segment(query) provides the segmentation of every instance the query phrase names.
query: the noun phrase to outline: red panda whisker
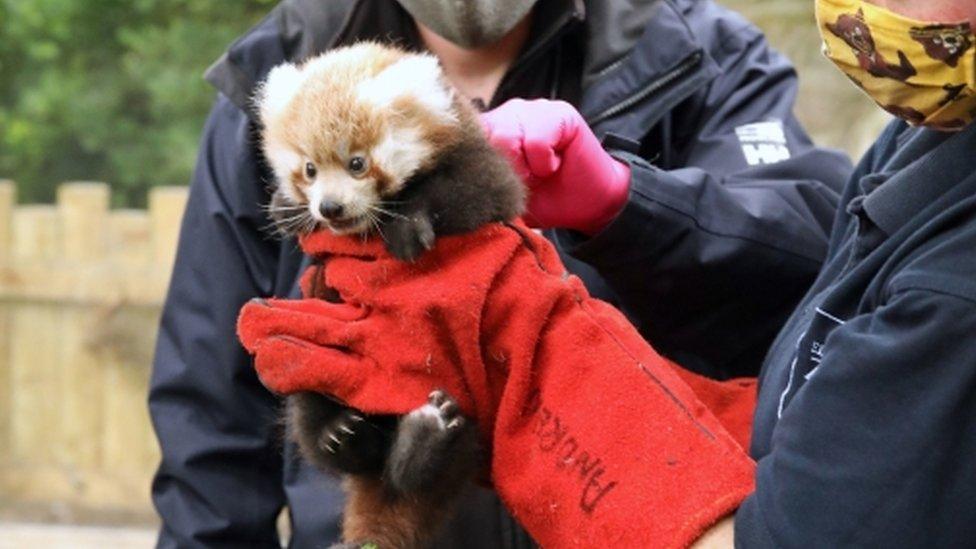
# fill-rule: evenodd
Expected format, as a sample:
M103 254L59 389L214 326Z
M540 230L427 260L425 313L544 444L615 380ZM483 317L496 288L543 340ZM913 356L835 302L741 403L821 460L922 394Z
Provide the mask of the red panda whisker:
M270 203L262 205L261 204L261 208L266 211L288 211L299 210L305 208L305 206L300 204L283 204Z
M370 231L366 231L366 233L371 232L374 230L383 238L385 239L386 237L381 228L380 220L371 210L367 210L365 214L370 227Z
M306 215L305 219L299 227L297 232L303 233L307 233L311 232L317 228L318 222L310 215Z
M294 215L279 219L280 223L288 224L292 222L301 220L308 215L307 212L300 211Z
M391 211L375 205L368 206L370 212L374 211L383 214L400 219L407 220L408 218L407 216Z
M261 228L262 231L274 231L286 235L299 223L301 222L303 217L308 214L300 213L299 214L289 217L273 220Z

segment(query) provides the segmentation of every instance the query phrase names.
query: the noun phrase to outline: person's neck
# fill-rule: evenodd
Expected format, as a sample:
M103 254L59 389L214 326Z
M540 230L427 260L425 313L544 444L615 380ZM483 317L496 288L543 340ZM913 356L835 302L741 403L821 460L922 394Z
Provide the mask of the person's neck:
M531 26L531 14L523 19L519 24L497 42L486 46L473 49L465 49L438 35L418 21L417 26L422 43L440 60L449 81L464 95L470 99L480 99L487 105L491 100L505 73L518 56L529 37Z

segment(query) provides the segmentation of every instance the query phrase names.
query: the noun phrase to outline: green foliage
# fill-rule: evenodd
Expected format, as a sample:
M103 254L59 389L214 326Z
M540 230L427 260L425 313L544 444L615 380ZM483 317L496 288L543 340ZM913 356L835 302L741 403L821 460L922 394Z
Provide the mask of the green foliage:
M51 201L58 183L68 180L102 180L112 184L115 205L141 205L148 186L185 184L189 179L203 122L215 93L202 79L202 72L233 40L269 11L277 0L0 0L0 176L17 180L21 201Z

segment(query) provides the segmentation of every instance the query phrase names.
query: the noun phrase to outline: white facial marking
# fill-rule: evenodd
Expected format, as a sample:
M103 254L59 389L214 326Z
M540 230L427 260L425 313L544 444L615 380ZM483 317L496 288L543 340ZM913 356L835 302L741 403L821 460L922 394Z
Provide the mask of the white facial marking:
M428 159L433 152L432 147L423 140L420 130L416 128L408 127L404 128L392 128L372 150L372 156L377 165L382 169L398 183L405 181Z
M419 102L434 115L447 122L455 121L455 116L452 110L452 97L450 89L443 84L443 74L436 58L429 55L411 55L385 68L376 76L359 84L357 90L360 99L381 108L387 107L398 98L410 97Z
M296 166L302 166L302 158L290 147L272 142L266 142L265 155L268 162L276 174L280 178L285 178L289 176Z
M325 218L321 214L319 210L324 197L324 184L319 180L317 180L306 189L306 195L308 199L308 209L311 216L318 222L325 222Z
M279 115L301 88L306 79L306 73L293 64L287 63L277 66L270 71L266 80L260 87L257 94L257 98L262 119L266 121L270 118Z
M323 202L329 201L342 205L345 212L345 217L350 218L365 216L376 201L370 186L364 184L348 175L345 171L335 169L319 173L315 180L306 191L309 213L316 220L321 223L326 223L326 219L321 214L320 207ZM338 232L347 233L360 232L364 223Z
M265 142L265 156L286 196L294 203L298 203L300 199L294 191L292 184L290 182L291 175L296 166L302 166L303 162L302 157L289 147L271 142Z

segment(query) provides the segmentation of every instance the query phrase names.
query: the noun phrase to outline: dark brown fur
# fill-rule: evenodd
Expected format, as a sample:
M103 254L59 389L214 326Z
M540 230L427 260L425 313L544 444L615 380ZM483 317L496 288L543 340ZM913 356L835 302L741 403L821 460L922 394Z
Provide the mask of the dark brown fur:
M395 212L403 216L386 219L381 230L390 252L402 259L412 260L432 245L434 237L471 231L487 223L511 220L521 214L524 206L524 190L508 164L487 142L479 126L472 120L465 120L457 141L441 152L433 166L415 175L393 200L400 202Z

